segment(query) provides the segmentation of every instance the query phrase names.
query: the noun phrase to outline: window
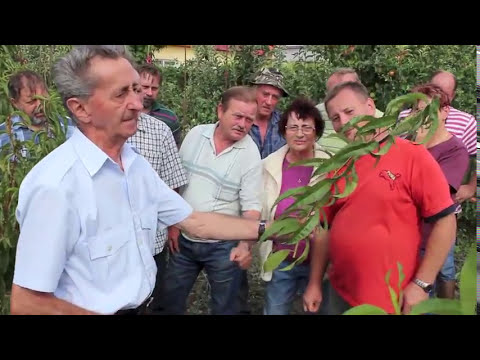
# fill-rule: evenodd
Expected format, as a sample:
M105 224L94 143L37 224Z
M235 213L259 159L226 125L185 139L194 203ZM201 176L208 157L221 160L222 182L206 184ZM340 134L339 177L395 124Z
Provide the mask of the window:
M176 60L168 59L155 59L154 62L157 66L163 67L170 66L175 66L177 65L177 61Z

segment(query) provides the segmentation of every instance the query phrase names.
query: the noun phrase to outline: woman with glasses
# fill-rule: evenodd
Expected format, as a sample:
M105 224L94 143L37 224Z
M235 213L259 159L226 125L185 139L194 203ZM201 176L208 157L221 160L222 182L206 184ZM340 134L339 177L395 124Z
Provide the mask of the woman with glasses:
M279 122L279 132L281 136L285 137L287 144L263 160L264 195L263 202L263 218L273 220L279 217L294 201L293 197L285 199L272 209L272 205L279 196L290 189L311 185L321 180L323 176L312 177L314 170L312 166L298 166L290 167L290 165L301 160L313 158L328 158L327 154L321 150L320 146L315 142L322 136L325 125L318 110L313 102L304 98L296 98L284 112ZM309 255L302 263L298 263L288 271L281 271L301 256L305 249L307 238L299 243L295 252L296 245L289 245L269 240L262 243L260 247L261 264L261 278L267 282L266 287L264 314L269 315L289 315L296 293L303 292L308 282L309 272ZM263 266L269 253L286 249L290 251L288 256L274 272L264 272Z

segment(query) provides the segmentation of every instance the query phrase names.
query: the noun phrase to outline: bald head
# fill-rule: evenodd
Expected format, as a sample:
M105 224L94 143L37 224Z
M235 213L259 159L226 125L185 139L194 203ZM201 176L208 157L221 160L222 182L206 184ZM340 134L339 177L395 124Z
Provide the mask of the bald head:
M360 80L357 73L356 73L354 69L348 68L342 68L337 70L328 78L326 86L327 92L331 91L335 86L341 83L348 82L356 82L360 83Z
M434 73L431 79L431 83L438 86L446 93L449 98L450 102L452 102L455 96L456 88L457 88L457 84L455 76L451 73L446 71L439 71Z

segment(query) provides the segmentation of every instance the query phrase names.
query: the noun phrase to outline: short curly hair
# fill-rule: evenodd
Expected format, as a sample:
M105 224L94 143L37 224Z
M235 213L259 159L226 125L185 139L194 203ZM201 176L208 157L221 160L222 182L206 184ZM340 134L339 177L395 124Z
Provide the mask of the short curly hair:
M286 126L288 122L288 118L291 113L297 114L298 118L302 119L306 119L310 118L313 119L315 126L315 133L317 138L320 138L323 134L325 126L325 123L321 116L320 112L313 101L307 98L303 97L299 97L295 99L283 113L279 121L279 127L278 131L281 136L285 137L286 131Z

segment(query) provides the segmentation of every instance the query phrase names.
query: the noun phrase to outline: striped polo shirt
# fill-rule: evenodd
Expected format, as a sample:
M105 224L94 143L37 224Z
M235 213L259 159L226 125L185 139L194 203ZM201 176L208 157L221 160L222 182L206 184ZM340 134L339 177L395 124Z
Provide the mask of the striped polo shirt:
M447 130L461 140L467 149L468 154L471 156L476 156L477 152L476 147L476 140L477 122L474 116L462 111L456 109L450 106L449 113L446 120L445 126ZM401 112L399 116L400 119L406 117L412 111L408 109Z
M257 146L249 135L238 141L217 155L214 143L214 132L219 123L196 126L187 134L180 149L180 156L187 173L188 185L181 189L181 196L198 212L213 212L230 215L241 216L243 212L252 210L261 212L262 170L261 158ZM190 235L183 232L184 237L192 241L213 242L218 242L210 239L197 239Z

